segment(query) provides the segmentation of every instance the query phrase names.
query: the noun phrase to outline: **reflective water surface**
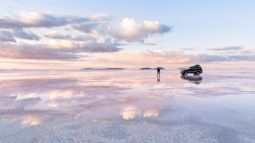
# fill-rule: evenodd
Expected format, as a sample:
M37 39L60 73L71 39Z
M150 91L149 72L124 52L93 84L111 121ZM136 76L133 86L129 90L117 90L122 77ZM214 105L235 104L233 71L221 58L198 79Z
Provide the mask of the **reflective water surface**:
M93 71L71 70L67 71L61 70L49 71L45 70L33 71L4 71L0 72L0 143L27 143L32 142L53 143L57 142L70 143L76 142L117 143L158 143L163 142L172 143L185 143L189 142L200 143L219 143L223 142L236 143L255 143L255 78L252 71L243 69L227 70L218 69L214 70L207 70L201 79L185 78L181 77L177 70L163 70L159 81L155 71L126 70L120 71Z

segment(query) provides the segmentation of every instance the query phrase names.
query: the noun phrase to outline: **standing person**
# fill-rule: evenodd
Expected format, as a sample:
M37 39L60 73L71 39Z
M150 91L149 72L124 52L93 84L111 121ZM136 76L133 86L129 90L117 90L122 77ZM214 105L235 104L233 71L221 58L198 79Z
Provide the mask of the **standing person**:
M160 67L155 68L157 69L157 78L160 79Z

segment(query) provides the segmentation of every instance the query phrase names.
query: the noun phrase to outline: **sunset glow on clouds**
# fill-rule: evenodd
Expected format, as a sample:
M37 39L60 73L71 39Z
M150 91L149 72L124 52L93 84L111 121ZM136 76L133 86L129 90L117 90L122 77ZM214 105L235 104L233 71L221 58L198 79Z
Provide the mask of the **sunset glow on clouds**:
M35 12L28 12L20 14L19 16L7 16L0 19L0 36L1 44L0 42L1 49L0 56L4 59L22 59L45 60L74 60L78 61L87 56L83 54L96 53L111 53L123 50L121 47L121 41L125 41L127 44L133 41L142 41L146 38L155 34L163 34L168 32L172 29L169 26L161 24L157 21L147 21L141 22L128 18L124 18L116 29L110 23L111 20L108 15L97 15L89 17L63 16L56 16L48 14L44 14ZM39 31L45 31L44 35ZM55 31L51 30L53 26Z
M189 64L200 63L223 62L241 62L246 61L251 62L255 62L255 52L252 47L244 45L238 46L229 44L217 47L208 46L201 49L186 47L173 48L166 45L162 48L162 43L172 44L167 41L177 33L175 24L162 22L153 18L149 19L133 18L127 15L126 16L118 17L112 14L103 13L84 16L72 14L56 14L47 12L31 11L19 11L15 14L0 14L0 57L1 61L0 66L3 69L28 68L49 68L51 63L60 63L54 68L64 68L61 64L67 63L66 68L101 67L133 67L156 66L160 65L168 67L175 64Z

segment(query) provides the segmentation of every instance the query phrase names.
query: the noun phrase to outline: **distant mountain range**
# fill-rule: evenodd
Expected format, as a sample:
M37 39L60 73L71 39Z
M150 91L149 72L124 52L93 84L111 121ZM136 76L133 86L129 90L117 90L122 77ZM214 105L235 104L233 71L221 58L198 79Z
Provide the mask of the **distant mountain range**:
M143 67L145 68L140 68L140 70L154 70L156 68Z
M157 68L144 67L145 68L140 68L140 70L155 70ZM160 69L164 70L166 68L160 67Z
M125 68L83 68L85 69L81 69L84 70L125 70Z
M84 68L81 70L127 70L124 68ZM144 67L142 68L139 69L141 70L154 70L157 68ZM160 67L160 69L164 70L166 68Z

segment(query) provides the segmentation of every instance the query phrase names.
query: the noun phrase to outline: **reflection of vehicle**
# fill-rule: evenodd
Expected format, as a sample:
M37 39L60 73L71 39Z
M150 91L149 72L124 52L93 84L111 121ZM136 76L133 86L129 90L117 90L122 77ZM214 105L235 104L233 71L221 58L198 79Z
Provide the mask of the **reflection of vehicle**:
M191 76L183 75L180 77L184 80L187 80L191 82L196 84L200 84L203 78L204 77L198 76L200 75L196 76Z
M185 69L181 70L181 74L184 75L191 73L195 75L199 75L199 74L203 73L202 67L199 65L194 65L196 66L192 66L187 69Z

